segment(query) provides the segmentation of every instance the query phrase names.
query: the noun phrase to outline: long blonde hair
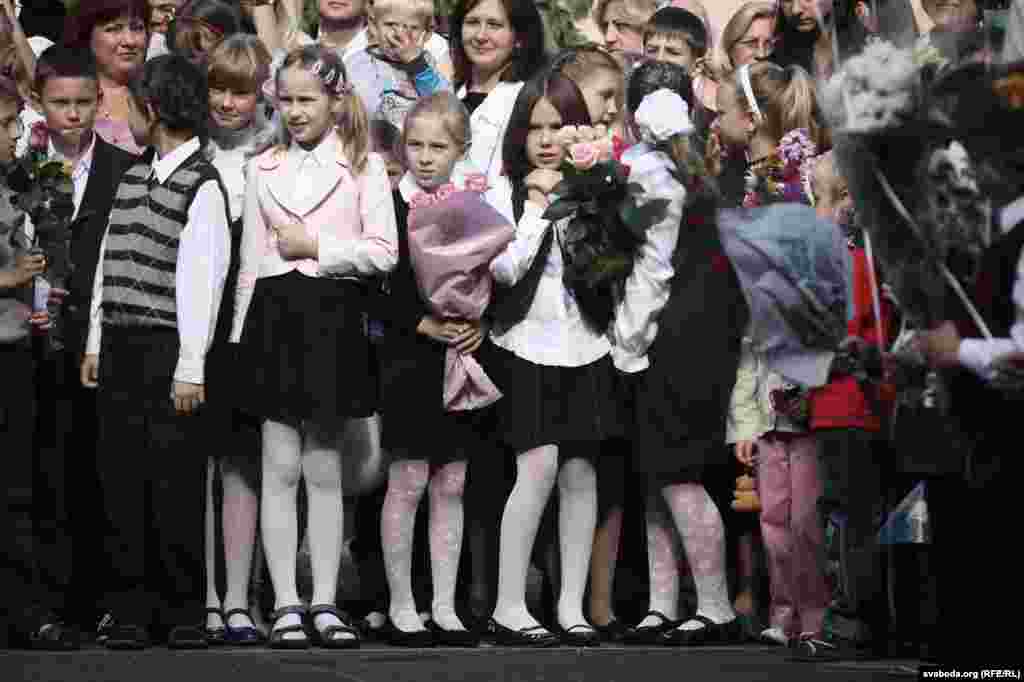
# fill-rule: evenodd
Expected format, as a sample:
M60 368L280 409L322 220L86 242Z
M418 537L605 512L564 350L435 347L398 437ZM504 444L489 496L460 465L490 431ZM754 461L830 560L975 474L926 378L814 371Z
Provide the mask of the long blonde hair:
M336 129L348 159L357 174L361 174L365 169L370 146L370 129L368 116L362 101L353 89L342 60L334 50L324 48L318 45L307 45L290 51L275 75L275 88L280 86L280 74L287 68L297 67L315 73L323 85L323 76L333 72L339 75L341 87L337 90L334 83L324 85L324 91L329 97L340 99L342 106L336 120ZM290 143L290 136L282 125L281 137L286 145Z
M770 62L758 62L748 66L750 87L761 115L757 125L775 140L780 140L787 132L800 128L805 128L813 142L822 150L830 147L828 129L818 100L815 80L802 67L795 65L784 68ZM743 82L736 83L741 98L746 98ZM742 72L737 70L736 79L742 81ZM754 107L747 101L747 108L753 111Z

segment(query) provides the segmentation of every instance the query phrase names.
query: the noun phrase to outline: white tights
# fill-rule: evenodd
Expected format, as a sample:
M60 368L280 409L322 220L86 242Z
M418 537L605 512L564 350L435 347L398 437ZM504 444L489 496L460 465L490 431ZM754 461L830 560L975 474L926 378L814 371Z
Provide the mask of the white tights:
M383 504L381 529L385 566L390 592L389 614L393 624L402 631L422 631L423 625L418 615L411 586L411 568L416 510L429 484L429 541L434 595L431 610L433 621L446 630L465 630L455 611L455 588L462 543L464 519L462 495L465 487L466 461L455 461L442 466L431 475L428 461L402 460L390 464L388 490Z
M540 625L526 608L526 579L529 561L541 518L557 478L559 486L559 541L561 564L561 586L557 608L558 623L564 628L586 623L583 614L583 597L589 566L596 521L597 501L596 473L592 464L584 458L573 458L564 463L559 471L557 446L545 445L517 455L517 475L515 485L505 506L500 532L498 597L493 617L499 624L515 630Z
M298 549L297 495L300 478L305 480L308 505L308 531L313 582L312 604L334 604L342 550L343 506L341 464L338 426L304 423L301 427L268 420L263 423L263 467L261 517L263 544L276 597L275 608L301 603L298 593L296 575L296 557ZM321 630L330 625L339 625L340 621L333 615L324 614L316 617L315 626ZM287 615L277 622L278 627L300 624L298 615ZM303 633L287 633L285 637L303 638ZM344 633L337 637L352 637Z
M729 599L725 565L725 541L724 526L717 507L702 485L693 483L666 486L661 492L680 538L694 579L697 593L697 613L717 623L724 623L736 617ZM678 618L678 599L680 564L678 545L656 498L649 500L647 520L648 549L650 569L650 610L660 611L672 620ZM699 621L689 620L681 625L680 629L696 629L704 626ZM640 626L657 625L660 621L654 617L647 617Z
M248 607L248 589L254 554L256 530L259 508L259 499L253 484L254 472L245 471L245 464L228 455L222 459L220 468L223 486L222 519L227 592L222 603L216 590L216 513L213 493L216 463L213 458L208 457L205 524L206 540L205 547L207 592L206 601L207 607L229 610ZM252 622L243 615L234 614L227 623L234 627L251 626ZM214 627L221 624L220 619L211 614L207 620L207 624Z

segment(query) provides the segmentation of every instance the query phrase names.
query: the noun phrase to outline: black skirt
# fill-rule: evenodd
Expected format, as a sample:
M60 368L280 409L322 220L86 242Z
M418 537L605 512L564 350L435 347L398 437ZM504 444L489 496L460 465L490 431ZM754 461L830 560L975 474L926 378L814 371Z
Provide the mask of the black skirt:
M723 456L727 414L739 364L740 344L749 316L738 278L721 250L715 230L680 235L675 271L670 298L659 319L658 335L648 352L650 367L643 373L636 390L633 465L635 471L645 473L659 486L675 483L702 482L708 466Z
M377 400L376 377L370 343L366 331L366 293L359 282L309 277L293 271L284 275L258 279L244 325L239 351L240 370L237 383L236 402L242 410L257 417L285 422L310 420L327 423L337 419L370 417L375 411Z
M488 374L504 395L497 403L498 435L503 444L518 453L544 445L570 446L583 443L598 443L625 433L613 365L608 355L590 364L578 367L559 367L534 364L488 341L481 348L480 360ZM600 452L595 446L592 451L595 456Z

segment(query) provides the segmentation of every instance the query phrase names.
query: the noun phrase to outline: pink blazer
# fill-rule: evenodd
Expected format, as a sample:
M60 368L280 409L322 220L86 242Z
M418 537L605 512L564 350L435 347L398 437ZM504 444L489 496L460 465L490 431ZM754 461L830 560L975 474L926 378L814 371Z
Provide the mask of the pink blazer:
M378 154L370 154L362 175L354 176L338 135L335 130L325 142L333 143L335 163L325 167L314 178L315 187L301 200L297 199L295 183L300 156L291 149L275 147L252 159L246 167L246 197L243 218L243 232L232 341L238 342L257 279L285 274L293 270L312 277L358 278L384 274L395 268L398 258L398 239L393 200L384 161ZM294 222L303 223L309 235L317 238L319 254L316 259L284 260L278 249L274 226Z

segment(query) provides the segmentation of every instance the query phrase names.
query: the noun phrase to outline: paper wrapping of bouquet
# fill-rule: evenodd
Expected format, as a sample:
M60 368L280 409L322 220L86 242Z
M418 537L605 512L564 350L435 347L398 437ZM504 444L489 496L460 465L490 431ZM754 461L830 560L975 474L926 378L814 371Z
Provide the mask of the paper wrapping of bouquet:
M483 199L483 195L473 191L457 191L436 204L411 210L408 221L410 257L421 293L435 315L448 319L479 320L489 303L492 285L489 264L514 238L515 228ZM446 357L444 384L442 388L443 406L450 411L479 409L499 400L501 393L474 358L449 348Z

